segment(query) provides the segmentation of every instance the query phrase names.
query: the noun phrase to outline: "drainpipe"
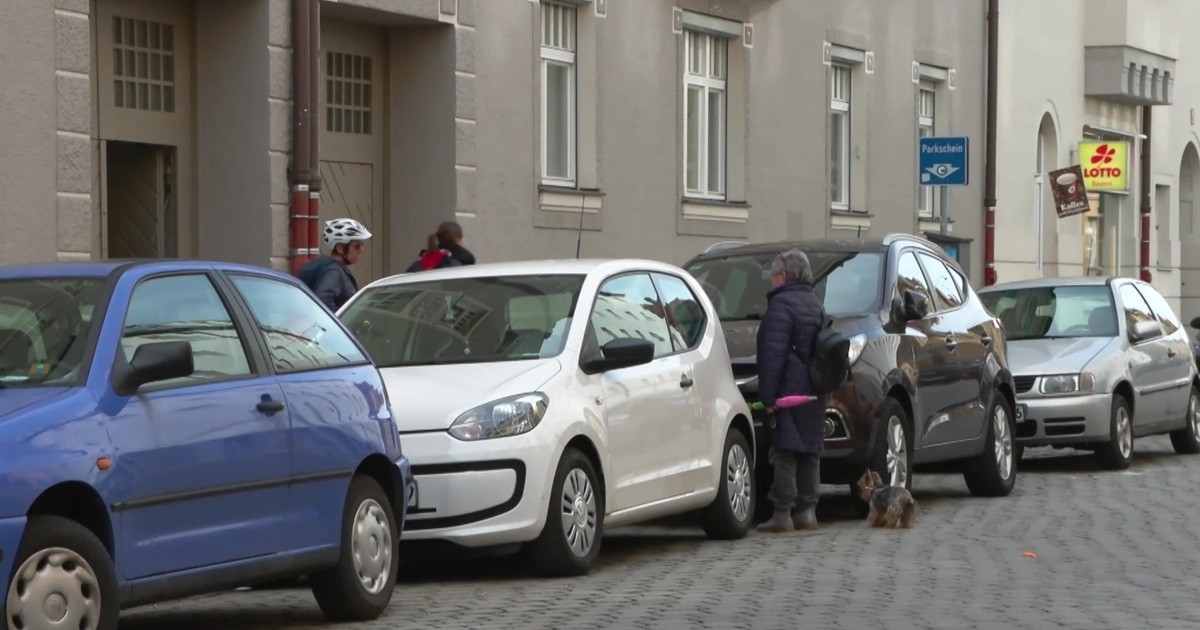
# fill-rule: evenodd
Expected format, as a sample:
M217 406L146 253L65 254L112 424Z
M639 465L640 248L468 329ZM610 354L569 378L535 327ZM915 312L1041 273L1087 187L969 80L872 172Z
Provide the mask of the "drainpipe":
M315 257L320 255L321 234L320 211L320 195L323 183L320 173L320 161L319 132L321 122L318 118L320 109L320 80L321 56L320 33L321 29L320 0L310 0L311 4L309 29L310 79L310 97L309 124L310 152L309 156L310 184L308 215L309 256Z
M1151 211L1151 192L1152 188L1151 173L1151 155L1152 109L1150 105L1141 106L1142 114L1141 132L1144 137L1141 144L1140 176L1141 184L1141 211L1140 276L1143 281L1149 283L1152 279L1150 267Z
M311 112L310 35L311 7L310 0L292 0L293 91L292 134L292 159L289 173L290 185L289 231L290 239L290 267L294 275L309 260L310 242L308 221L310 198L311 162L311 137L308 130Z
M984 286L994 285L998 280L995 266L995 212L996 208L997 96L998 73L997 68L998 40L998 10L999 0L988 0L987 31L986 140L984 210Z

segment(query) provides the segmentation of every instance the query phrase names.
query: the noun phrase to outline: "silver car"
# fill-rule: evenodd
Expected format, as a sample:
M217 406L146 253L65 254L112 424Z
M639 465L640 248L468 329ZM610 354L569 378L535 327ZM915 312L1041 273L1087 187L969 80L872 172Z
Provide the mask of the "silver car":
M1131 463L1134 439L1168 432L1177 454L1200 454L1200 386L1187 332L1164 298L1148 284L1129 278L1081 278L1056 278L998 285L979 291L980 298L1002 321L1006 329L1009 362L1017 392L1016 433L1018 459L1025 447L1053 445L1093 449L1105 469L1126 469Z

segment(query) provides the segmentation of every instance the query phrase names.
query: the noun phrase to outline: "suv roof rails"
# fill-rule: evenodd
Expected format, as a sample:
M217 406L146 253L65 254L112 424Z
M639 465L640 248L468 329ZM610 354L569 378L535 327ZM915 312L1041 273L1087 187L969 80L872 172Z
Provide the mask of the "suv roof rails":
M919 235L904 233L890 233L883 238L883 245L886 247L897 241L904 240L909 240L925 244L931 244L930 240Z
M723 250L746 245L747 243L739 241L724 241L722 242L714 243L705 249L702 253L707 254Z

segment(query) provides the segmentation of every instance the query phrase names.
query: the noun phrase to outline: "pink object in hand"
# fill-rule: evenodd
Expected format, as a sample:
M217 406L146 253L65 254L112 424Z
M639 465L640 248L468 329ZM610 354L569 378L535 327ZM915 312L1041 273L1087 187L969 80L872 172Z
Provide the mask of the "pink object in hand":
M816 400L816 397L803 395L794 395L790 396L786 396L776 400L775 407L780 408L787 408L799 406Z

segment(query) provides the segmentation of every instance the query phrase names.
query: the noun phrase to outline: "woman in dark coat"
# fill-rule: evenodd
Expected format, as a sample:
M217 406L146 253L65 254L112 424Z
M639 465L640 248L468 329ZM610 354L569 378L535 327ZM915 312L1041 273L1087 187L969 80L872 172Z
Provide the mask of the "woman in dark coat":
M476 264L475 256L463 246L464 236L462 228L457 222L443 222L436 232L428 237L426 249L419 254L418 259L407 269L409 273L440 268Z
M775 508L774 516L759 527L759 531L779 532L817 529L815 508L819 498L820 458L824 444L823 432L825 403L823 398L798 407L779 409L774 406L779 398L792 395L813 395L813 386L809 368L814 342L823 320L823 308L813 289L813 278L810 264L804 252L794 249L777 256L772 265L772 290L768 295L768 305L762 319L757 338L757 362L760 400L766 405L773 420L772 443L769 456L774 468L774 480L768 496Z

